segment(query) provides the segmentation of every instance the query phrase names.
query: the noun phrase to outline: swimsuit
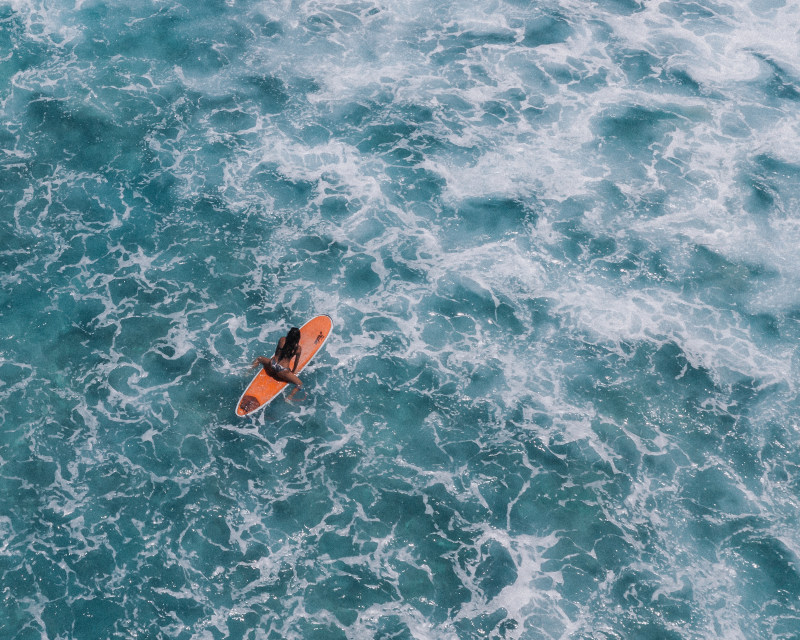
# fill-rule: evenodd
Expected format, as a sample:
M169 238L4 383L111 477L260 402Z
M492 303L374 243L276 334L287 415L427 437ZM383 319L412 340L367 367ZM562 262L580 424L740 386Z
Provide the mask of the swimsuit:
M289 368L279 364L277 361L288 359L289 363L295 354L297 349L295 348L287 356L285 349L277 348L272 360L271 358L267 364L262 365L267 374L274 377L278 374L284 371L290 371Z
M263 366L265 370L268 374L277 374L283 371L287 371L287 368L277 363L270 360L269 365L265 364Z

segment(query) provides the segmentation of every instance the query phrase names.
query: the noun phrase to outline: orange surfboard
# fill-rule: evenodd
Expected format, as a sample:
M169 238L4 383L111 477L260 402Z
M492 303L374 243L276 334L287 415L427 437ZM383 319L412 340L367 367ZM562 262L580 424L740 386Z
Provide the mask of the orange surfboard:
M277 380L268 375L262 368L255 376L238 401L235 413L240 417L251 415L263 408L283 391L289 383ZM325 343L332 329L332 319L326 315L320 315L313 318L300 328L301 335L299 344L301 348L301 355L295 373L299 374Z

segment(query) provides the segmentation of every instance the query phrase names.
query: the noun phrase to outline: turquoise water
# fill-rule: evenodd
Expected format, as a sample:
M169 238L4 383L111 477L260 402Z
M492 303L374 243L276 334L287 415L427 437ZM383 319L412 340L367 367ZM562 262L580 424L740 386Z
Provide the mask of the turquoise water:
M798 391L800 320L800 77L798 4L779 0L545 2L309 1L133 2L15 0L0 3L0 638L529 639L799 638L800 634L800 401ZM276 402L252 420L233 415L253 357L270 353L280 335L319 312L332 315L335 333L303 377L310 392L303 404Z

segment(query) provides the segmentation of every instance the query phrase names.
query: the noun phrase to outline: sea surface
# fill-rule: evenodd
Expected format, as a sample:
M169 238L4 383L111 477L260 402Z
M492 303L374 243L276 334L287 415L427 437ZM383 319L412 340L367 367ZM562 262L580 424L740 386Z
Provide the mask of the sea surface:
M0 0L0 639L529 640L795 639L800 636L800 6L794 0L284 0L10 0ZM336 326L325 348L302 375L309 395L300 403L275 402L250 420L233 413L254 357L269 354L287 329L325 312Z

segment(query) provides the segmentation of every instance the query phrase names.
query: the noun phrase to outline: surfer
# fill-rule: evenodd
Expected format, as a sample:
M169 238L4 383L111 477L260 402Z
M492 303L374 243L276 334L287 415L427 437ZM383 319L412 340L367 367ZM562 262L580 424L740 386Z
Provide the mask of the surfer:
M279 339L274 355L270 358L260 356L253 361L251 369L261 365L266 373L274 379L296 385L286 400L291 399L304 384L295 373L301 356L302 350L299 344L301 334L297 327L292 327L287 334ZM294 366L290 365L293 357L294 361Z

